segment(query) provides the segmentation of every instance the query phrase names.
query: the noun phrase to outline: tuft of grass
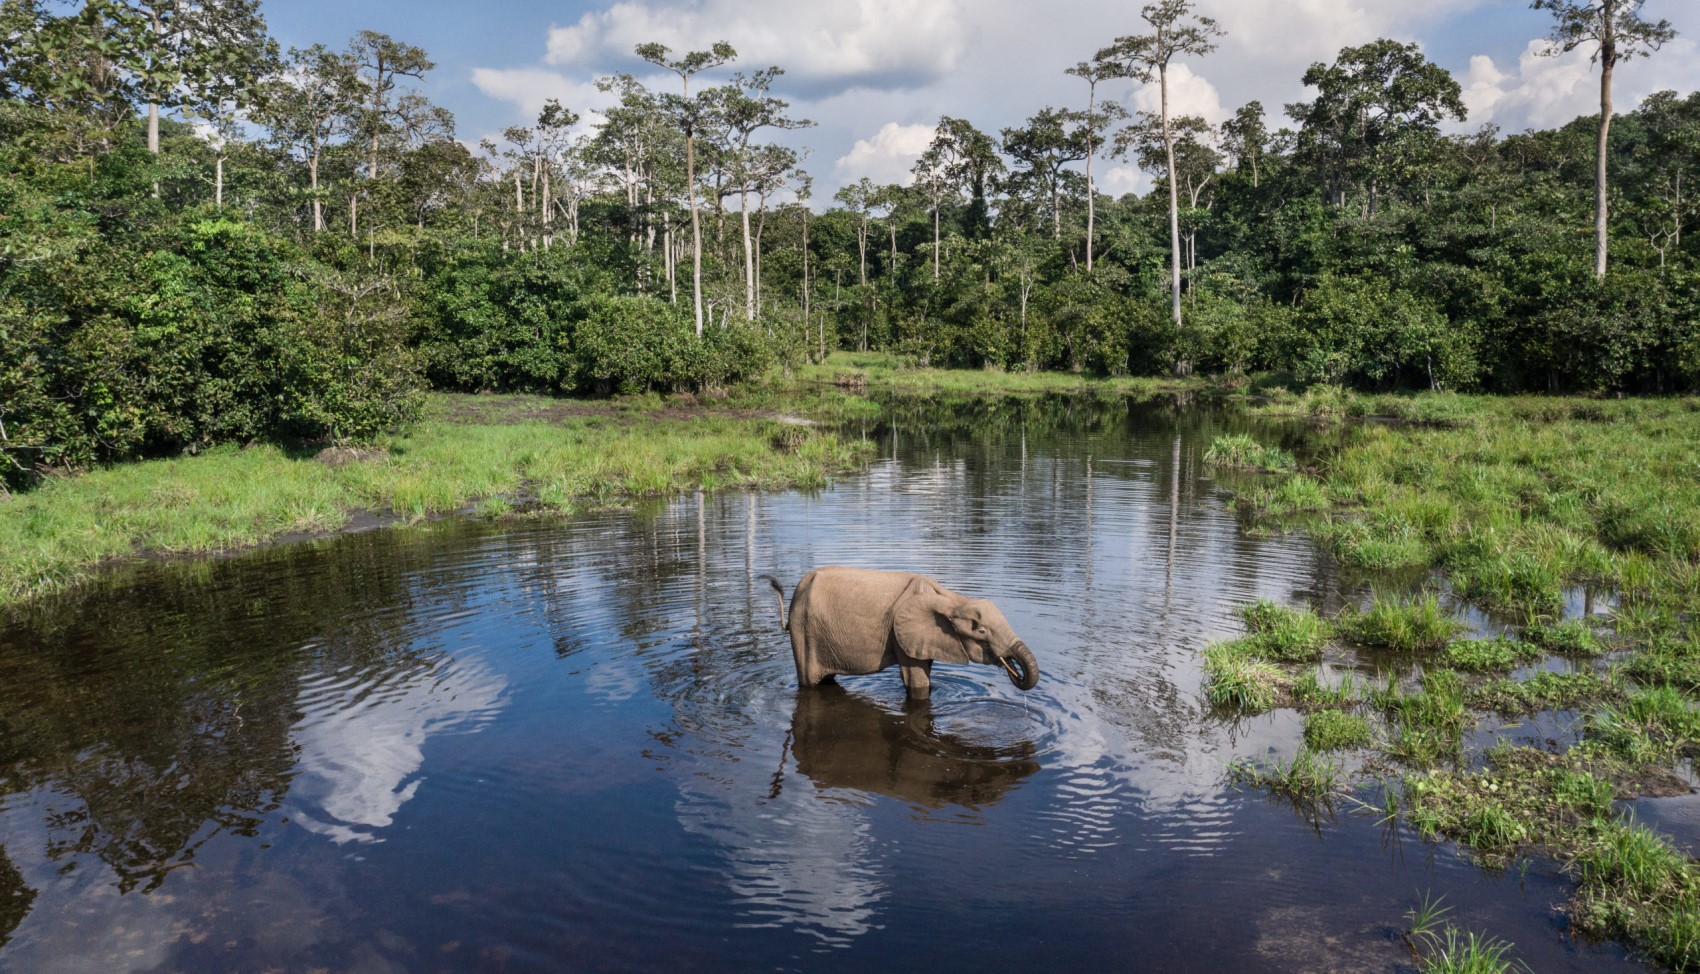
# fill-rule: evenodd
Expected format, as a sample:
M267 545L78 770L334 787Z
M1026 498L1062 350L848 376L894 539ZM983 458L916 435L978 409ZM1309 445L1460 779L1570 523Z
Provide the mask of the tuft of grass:
M1286 608L1264 599L1243 607L1241 613L1253 635L1246 640L1252 652L1264 659L1286 662L1296 662L1315 658L1332 634L1329 624L1307 608Z
M1375 736L1367 719L1360 715L1334 710L1320 710L1306 715L1304 739L1307 746L1314 751L1323 752L1366 747L1375 743Z
M1588 726L1588 737L1599 741L1609 750L1634 765L1663 764L1700 750L1700 715L1686 696L1672 686L1660 686L1636 692L1620 703L1607 707L1591 719Z
M1297 466L1293 456L1280 448L1263 445L1247 434L1229 434L1216 437L1205 454L1204 461L1210 465L1242 469L1272 471L1291 471Z
M1205 693L1212 704L1246 713L1260 713L1272 708L1291 685L1292 679L1277 667L1258 658L1248 639L1210 646L1204 651Z
M1336 620L1337 628L1348 638L1363 645L1401 650L1429 650L1443 648L1463 626L1445 612L1435 594L1429 593L1409 599L1376 595L1368 611L1349 610Z
M1583 929L1641 942L1654 957L1676 970L1693 970L1700 966L1700 872L1693 860L1671 846L1660 834L1627 821L1612 821L1581 833L1572 867L1579 873L1579 891L1572 909L1574 921Z
M1361 702L1361 689L1354 671L1348 669L1342 673L1339 682L1331 685L1325 682L1321 673L1313 669L1296 679L1291 690L1294 701L1309 708L1350 708Z
M1540 647L1531 643L1501 637L1493 640L1461 640L1450 643L1441 655L1440 660L1445 666L1467 671L1507 670L1541 657L1545 651Z
M1526 965L1509 957L1514 945L1505 940L1458 929L1448 923L1441 931L1432 931L1422 938L1413 937L1412 942L1419 955L1421 974L1508 974L1513 971L1529 971Z
M1302 747L1290 761L1274 760L1265 764L1243 759L1236 760L1229 768L1230 780L1244 786L1262 789L1311 808L1329 805L1343 793L1344 776L1338 764L1306 747Z
M1237 503L1258 516L1279 519L1298 513L1320 511L1328 508L1331 502L1320 481L1308 476L1294 475L1272 486L1260 485Z

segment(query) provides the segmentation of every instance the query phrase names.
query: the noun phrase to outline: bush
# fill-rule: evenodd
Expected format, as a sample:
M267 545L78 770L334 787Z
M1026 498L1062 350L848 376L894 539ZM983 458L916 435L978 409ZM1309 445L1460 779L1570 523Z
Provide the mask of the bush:
M1301 382L1350 383L1385 385L1420 385L1436 388L1458 388L1474 383L1477 369L1472 333L1448 321L1435 305L1407 291L1392 289L1385 280L1325 276L1303 301L1288 333L1285 365Z

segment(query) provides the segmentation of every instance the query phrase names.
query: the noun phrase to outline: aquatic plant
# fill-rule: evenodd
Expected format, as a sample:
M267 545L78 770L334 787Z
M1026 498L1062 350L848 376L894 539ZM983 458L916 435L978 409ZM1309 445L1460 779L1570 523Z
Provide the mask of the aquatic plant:
M1204 456L1204 461L1209 465L1253 470L1286 471L1296 468L1296 463L1292 455L1277 447L1265 446L1246 433L1216 436Z
M1375 743L1374 733L1367 719L1360 715L1334 710L1319 710L1306 715L1303 741L1313 750L1321 752L1365 747Z

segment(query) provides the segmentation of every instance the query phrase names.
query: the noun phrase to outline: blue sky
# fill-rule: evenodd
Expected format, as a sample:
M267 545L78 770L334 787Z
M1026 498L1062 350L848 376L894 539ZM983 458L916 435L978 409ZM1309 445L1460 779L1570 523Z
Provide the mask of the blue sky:
M425 91L457 115L460 136L470 143L529 118L547 96L583 112L602 103L590 82L612 71L646 72L629 52L637 41L657 40L685 49L724 39L740 49L739 68L779 64L788 71L777 90L820 126L787 139L808 149L820 196L864 174L883 181L901 179L940 114L959 115L990 131L1019 123L1040 107L1084 102L1085 86L1061 71L1121 34L1138 31L1136 6L1126 0L837 0L831 6L791 0L621 0L617 3L433 0L270 0L265 11L274 35L284 44L341 46L357 29L372 28L425 48L438 63ZM1250 98L1260 99L1279 126L1281 105L1308 96L1297 80L1311 61L1331 59L1340 47L1386 36L1420 43L1428 55L1457 75L1472 113L1466 128L1490 121L1507 130L1553 125L1594 109L1598 84L1585 56L1537 57L1530 46L1547 32L1548 18L1519 1L1454 0L1199 0L1198 7L1229 29L1218 52L1178 68L1172 97L1181 109L1220 119ZM1658 88L1700 89L1700 4L1690 0L1648 0L1646 14L1669 19L1682 36L1662 52L1619 70L1617 90L1620 111ZM1104 163L1107 190L1143 189L1146 178L1129 167ZM1110 92L1130 108L1149 107L1155 94L1124 83Z

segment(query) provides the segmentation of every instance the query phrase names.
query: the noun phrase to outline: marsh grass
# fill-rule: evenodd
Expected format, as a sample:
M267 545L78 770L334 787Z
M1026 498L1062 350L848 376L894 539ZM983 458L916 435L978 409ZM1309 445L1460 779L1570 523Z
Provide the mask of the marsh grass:
M1587 733L1610 751L1635 765L1664 764L1700 750L1700 715L1684 694L1672 687L1660 686L1634 692L1620 703L1608 706L1589 720Z
M1375 743L1374 732L1368 720L1363 716L1330 709L1323 709L1306 714L1304 731L1304 740L1307 746L1317 752L1333 751L1367 747Z
M1494 711L1508 715L1524 715L1545 710L1575 710L1593 704L1621 698L1623 691L1610 675L1591 672L1539 672L1524 680L1504 679L1490 681L1471 688L1468 693L1468 703L1477 709Z
M1347 638L1362 645L1399 650L1432 650L1444 647L1463 626L1445 611L1436 595L1431 593L1405 598L1376 594L1368 610L1348 610L1336 620L1336 627Z
M1248 434L1240 433L1216 436L1204 456L1204 462L1210 465L1240 469L1268 471L1289 471L1295 469L1296 463L1291 454L1279 448L1262 444Z
M1307 747L1302 747L1292 759L1285 761L1277 759L1264 763L1243 759L1236 760L1229 768L1230 780L1243 786L1265 790L1308 808L1328 806L1343 795L1344 775L1339 765L1332 760Z
M1240 614L1253 634L1244 641L1249 644L1249 651L1264 659L1282 662L1297 662L1316 658L1332 634L1332 626L1308 608L1292 608L1280 606L1264 598L1242 608Z
M1502 637L1491 640L1460 640L1449 643L1440 656L1440 662L1447 667L1468 671L1508 670L1541 657L1546 651L1539 645Z
M1296 678L1291 689L1292 696L1300 706L1312 709L1344 709L1354 707L1361 703L1363 691L1355 671L1346 670L1341 673L1338 682L1329 684L1318 670L1312 669Z
M472 396L438 396L424 421L406 435L387 438L369 460L333 466L267 446L215 448L198 456L127 464L45 483L37 490L10 498L0 519L0 604L67 588L86 580L100 564L132 557L138 552L199 553L244 547L291 534L327 533L343 527L353 509L388 511L412 520L460 510L476 502L491 517L509 513L514 495L530 488L545 509L564 510L695 489L819 486L864 462L872 448L813 429L805 430L769 419L703 413L669 414L652 402L609 406L599 415L559 414L567 406L537 397L512 397L493 404Z
M1292 678L1276 666L1259 658L1249 639L1212 645L1204 651L1205 694L1208 700L1214 705L1247 713L1259 713L1274 707L1292 685Z
M933 394L977 396L1055 394L1085 394L1144 397L1165 394L1228 391L1201 377L1100 377L1064 372L987 369L954 369L922 368L894 353L834 351L823 362L804 365L795 370L796 378L804 383L835 383L840 374L857 375L870 392L904 395Z
M1573 619L1551 624L1533 623L1524 627L1521 633L1521 639L1550 652L1574 656L1600 656L1610 649L1596 634L1586 621L1581 619Z

